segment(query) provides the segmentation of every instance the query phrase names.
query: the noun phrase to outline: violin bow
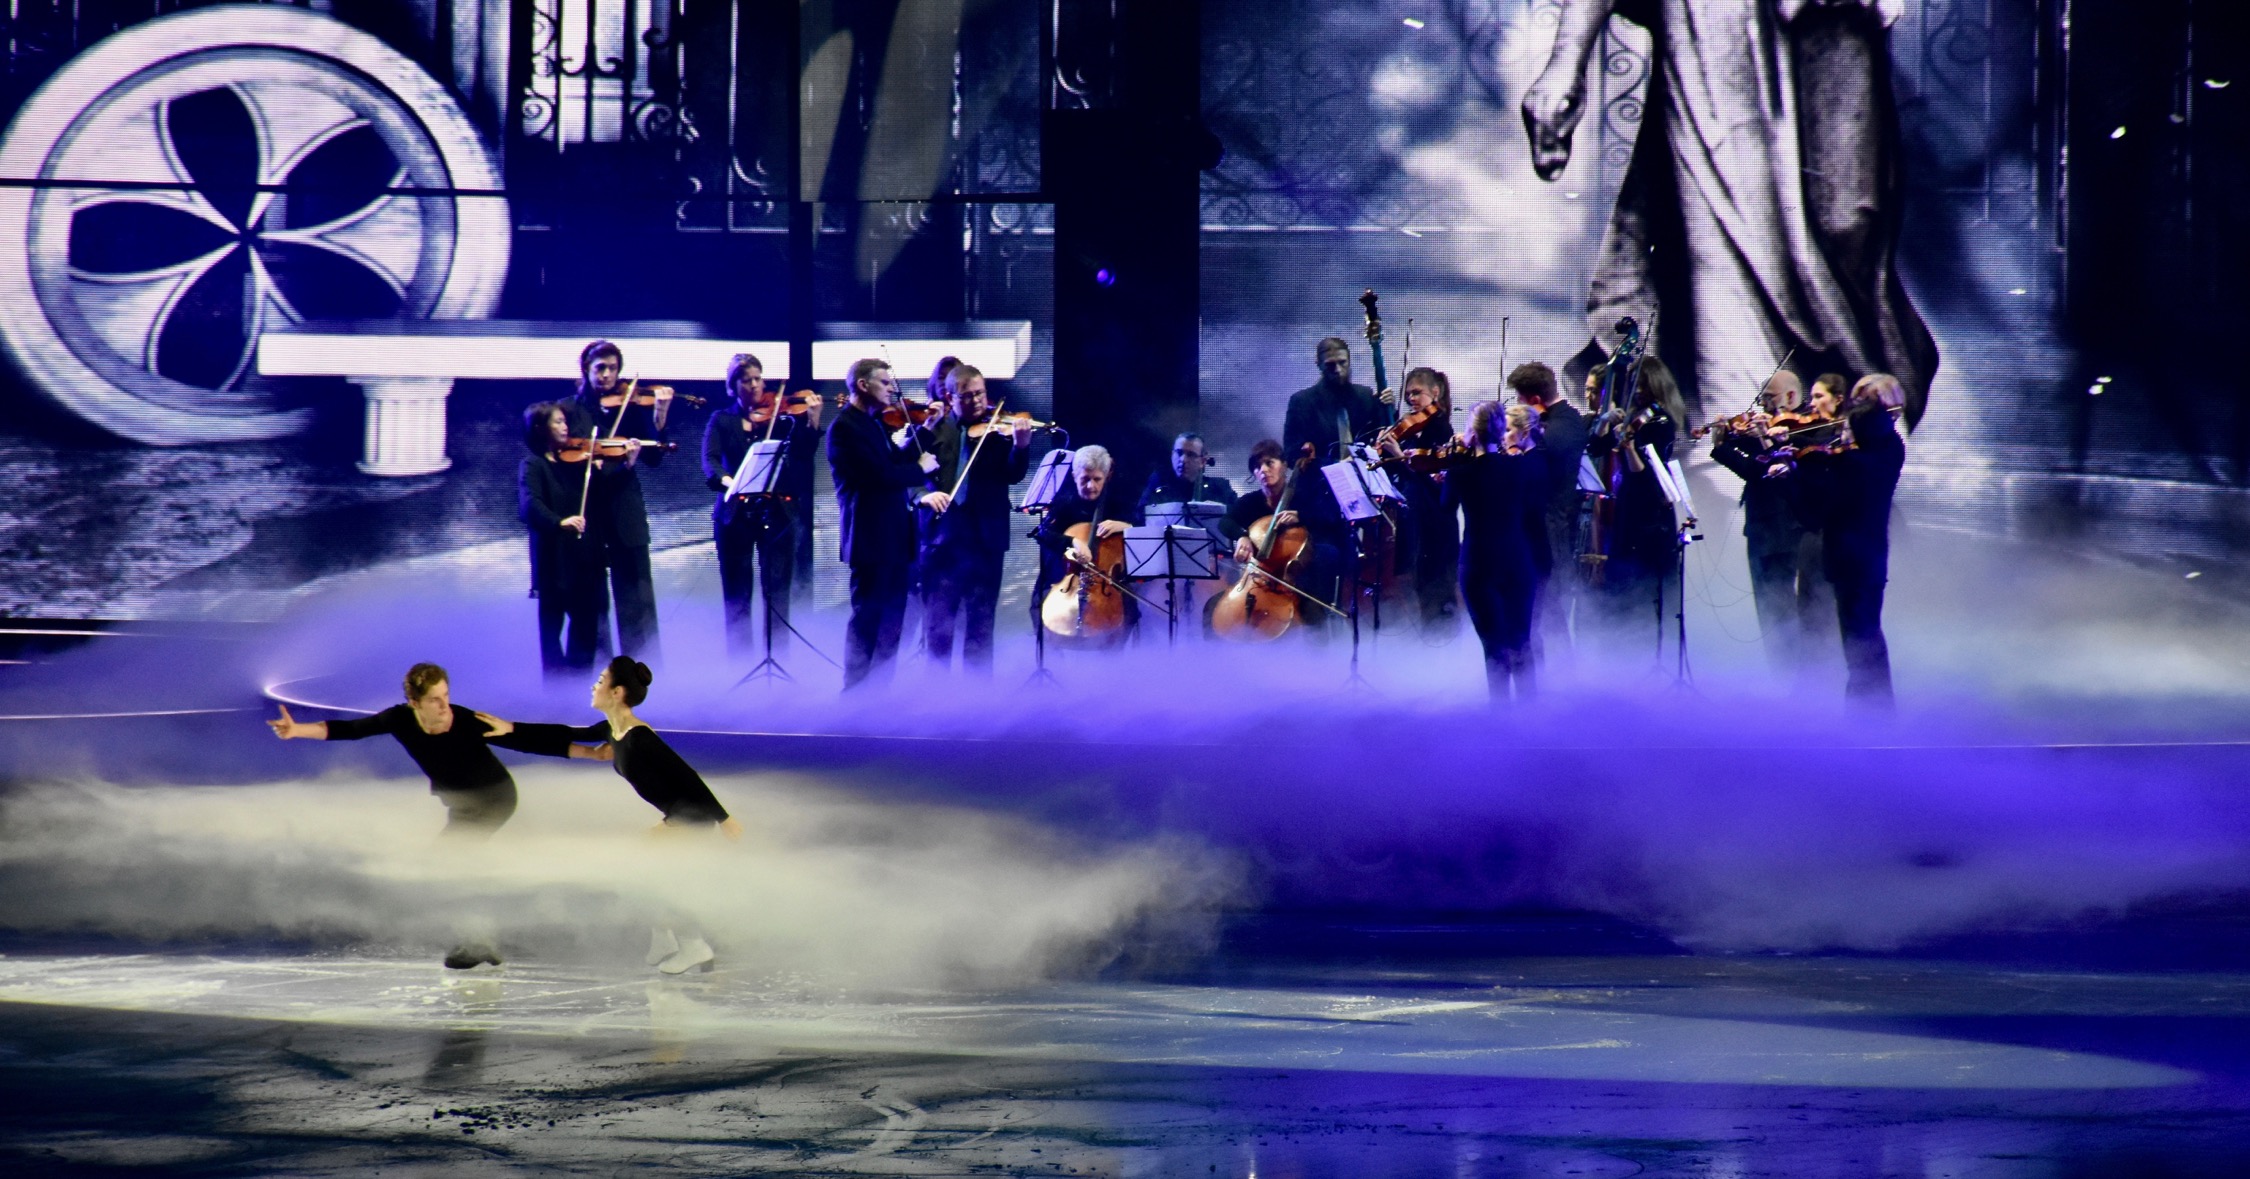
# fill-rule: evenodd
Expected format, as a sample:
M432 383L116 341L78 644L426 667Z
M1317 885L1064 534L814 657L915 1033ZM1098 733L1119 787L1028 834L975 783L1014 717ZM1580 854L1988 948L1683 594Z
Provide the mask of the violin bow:
M985 442L994 430L988 426L986 432L978 437L967 459L961 463L953 489L949 494L949 500L957 499L966 481L971 467ZM987 423L997 423L1006 403L1002 402L991 410Z
M590 498L591 477L599 446L590 446L585 477L582 483L581 505L578 514L579 518L584 519ZM619 408L618 416L612 425L609 439L614 441L620 431L637 382L637 376L628 380ZM598 443L601 439L598 424L592 442ZM582 540L589 534L582 529L579 535Z

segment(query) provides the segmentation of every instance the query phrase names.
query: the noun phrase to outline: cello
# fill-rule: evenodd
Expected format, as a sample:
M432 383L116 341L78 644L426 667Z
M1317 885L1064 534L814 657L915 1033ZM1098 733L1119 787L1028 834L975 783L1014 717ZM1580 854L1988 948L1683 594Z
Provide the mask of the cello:
M1298 624L1302 608L1293 578L1310 559L1311 536L1301 522L1278 529L1273 522L1290 509L1301 476L1314 460L1309 453L1292 468L1273 512L1250 526L1248 537L1256 552L1233 585L1215 603L1210 621L1212 632L1232 641L1261 642L1277 639ZM1262 588L1261 582L1278 582L1282 588Z
M1068 526L1063 533L1068 542L1069 571L1051 586L1040 607L1041 625L1059 638L1086 640L1102 646L1122 638L1128 619L1121 581L1126 570L1124 535L1100 536L1098 507L1094 520Z

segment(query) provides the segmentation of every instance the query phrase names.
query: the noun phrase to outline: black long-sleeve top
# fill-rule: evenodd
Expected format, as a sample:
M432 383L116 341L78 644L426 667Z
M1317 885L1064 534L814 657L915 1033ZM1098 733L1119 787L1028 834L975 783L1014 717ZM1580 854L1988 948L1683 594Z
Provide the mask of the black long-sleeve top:
M1574 517L1579 505L1578 477L1582 459L1588 448L1589 426L1586 416L1573 406L1559 399L1541 410L1541 436L1537 448L1546 454L1545 466L1548 479L1547 506L1550 522L1560 522Z
M561 524L562 520L578 514L587 471L586 464L554 462L544 455L528 455L519 469L519 519L528 531L532 594L564 592L564 563L573 556L592 560L593 542Z
M352 741L380 735L392 735L429 778L433 791L470 789L513 783L508 770L490 750L492 745L527 753L567 757L571 731L565 726L546 724L521 724L506 736L492 736L487 725L465 706L452 705L453 722L446 732L433 735L422 730L410 705L402 703L367 717L326 721L326 739Z
M1444 482L1444 502L1448 508L1459 508L1463 515L1460 571L1463 582L1481 581L1511 590L1531 585L1541 571L1541 555L1547 544L1545 521L1546 466L1535 449L1520 456L1483 452L1451 466Z
M784 415L773 426L773 436L783 441L782 468L777 483L781 506L794 519L809 519L813 458L823 431L800 415ZM768 436L766 425L752 423L745 429L746 416L737 408L714 412L707 421L702 446L701 463L707 488L716 493L727 489L722 477L734 475L752 445ZM735 497L727 496L714 503L714 522L730 523L746 505ZM772 506L770 498L763 506Z
M1808 454L1799 460L1800 510L1806 514L1806 523L1822 531L1824 574L1833 583L1887 580L1890 518L1895 491L1905 460L1905 444L1888 412L1880 410L1853 415L1850 422L1855 447L1835 456Z
M1739 502L1743 508L1743 530L1747 550L1752 557L1795 553L1806 530L1797 517L1789 481L1793 476L1768 476L1767 449L1759 438L1730 430L1719 434L1713 442L1712 458L1745 481Z
M1113 478L1106 483L1102 496L1090 501L1079 497L1074 484L1049 505L1042 517L1034 537L1041 547L1038 589L1042 591L1070 571L1064 555L1069 547L1067 529L1078 524L1092 524L1113 520L1137 526L1145 520L1139 508Z
M643 549L650 544L645 498L639 479L638 466L660 467L666 455L660 448L643 450L632 465L621 459L604 460L593 474L587 512L589 534L596 539ZM656 428L654 408L628 403L607 410L601 406L599 396L586 389L577 396L561 401L571 437L637 439L646 442L663 442L665 432Z
M646 801L659 810L668 822L685 825L721 823L730 817L697 772L647 724L635 725L621 737L613 737L606 719L568 732L571 737L585 742L607 742L612 746L614 770Z
M916 449L894 447L882 422L855 405L846 405L827 432L827 455L839 510L840 559L851 566L906 565L914 556L917 538L909 496L928 489L932 481L920 468Z
M1615 550L1650 567L1667 567L1677 555L1676 515L1653 471L1646 467L1644 456L1639 470L1627 461L1615 504ZM1633 450L1638 457L1642 446L1653 447L1660 462L1671 459L1677 427L1671 418L1660 411L1632 434ZM1593 431L1586 451L1599 462L1618 447L1619 431Z
M1139 504L1144 509L1157 504L1192 502L1232 504L1237 494L1228 480L1206 473L1193 486L1170 468L1152 474L1140 497Z
M1307 493L1314 482L1325 485L1325 479L1316 468L1299 471L1297 493L1290 499L1290 510L1295 511L1313 541L1341 549L1345 547L1345 525L1332 496L1313 497ZM1230 543L1249 535L1251 526L1276 512L1262 487L1255 487L1237 497L1213 527Z
M950 414L924 432L932 453L938 457L939 469L934 476L937 490L952 492L957 485L960 491L944 514L918 508L920 545L925 561L952 554L998 555L1007 552L1014 527L1009 488L1023 479L1029 469L1030 447L1015 447L1011 433L996 430L980 445ZM958 476L964 462L970 463L966 480Z

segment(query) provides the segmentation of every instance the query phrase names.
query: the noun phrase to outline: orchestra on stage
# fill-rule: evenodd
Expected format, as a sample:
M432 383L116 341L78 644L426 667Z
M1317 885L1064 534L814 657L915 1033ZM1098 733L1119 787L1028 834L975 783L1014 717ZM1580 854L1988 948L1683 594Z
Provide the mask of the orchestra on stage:
M1391 384L1375 292L1361 296L1372 384L1355 382L1353 346L1337 336L1313 344L1316 380L1289 397L1277 436L1256 442L1233 470L1192 430L1172 439L1167 464L1128 487L1110 450L1008 406L976 367L946 358L910 398L886 359L858 360L836 405L768 382L757 356L735 355L724 374L726 397L705 417L701 451L730 655L743 658L788 647L791 600L809 583L817 457L825 456L837 509L834 551L848 570L849 610L841 668L847 690L887 671L910 633L931 663L989 676L1010 546L1028 538L1038 552L1027 605L1039 669L1051 643L1082 650L1184 634L1254 645L1300 632L1333 639L1403 624L1444 643L1465 617L1480 646L1494 702L1531 697L1546 653L1590 625L1656 629L1659 651L1672 625L1685 672L1684 553L1701 536L1680 455L1707 440L1714 463L1741 479L1740 516L1761 639L1777 671L1802 670L1822 649L1841 651L1849 700L1885 708L1893 693L1882 623L1891 502L1904 460L1901 381L1884 373L1799 375L1785 357L1742 412L1707 423L1691 422L1678 383L1630 318L1617 323L1618 347L1595 360L1574 406L1550 365L1530 360L1507 370L1499 399L1462 406L1447 372L1419 365ZM610 644L634 660L656 655L658 631L643 476L665 462L677 407L701 400L632 380L619 346L599 339L582 349L575 395L528 408L519 489L544 666L554 675L588 674Z

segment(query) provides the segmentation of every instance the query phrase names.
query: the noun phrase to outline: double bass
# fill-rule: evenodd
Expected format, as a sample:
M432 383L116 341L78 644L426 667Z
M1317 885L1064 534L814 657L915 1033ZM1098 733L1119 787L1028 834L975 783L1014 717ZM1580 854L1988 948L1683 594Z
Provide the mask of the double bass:
M1098 510L1095 520L1068 526L1063 533L1069 544L1070 570L1051 586L1040 607L1041 623L1048 632L1062 638L1108 643L1122 637L1128 621L1124 591L1120 585L1125 573L1125 544L1123 535L1100 536Z
M1381 516L1351 524L1359 563L1353 581L1363 591L1372 589L1378 629L1382 601L1397 597L1402 588L1398 568L1398 524L1390 501L1377 501ZM1393 391L1393 400L1379 403L1386 423L1374 442L1379 450L1384 437L1398 438L1412 433L1437 415L1405 412L1403 395L1391 389L1383 346L1386 337L1378 308L1378 295L1369 287L1358 300L1365 313L1364 331L1369 346L1371 366L1379 400L1382 392ZM1411 323L1409 319L1408 348L1411 349Z
M1601 474L1602 491L1585 493L1579 535L1579 560L1584 566L1588 583L1599 587L1604 581L1604 568L1615 544L1615 508L1629 465L1637 462L1623 437L1605 458ZM1615 326L1622 340L1610 358L1590 411L1597 422L1615 410L1619 417L1632 403L1645 341L1636 320L1626 315ZM1623 436L1630 428L1620 421L1614 426Z
M1314 459L1308 454L1293 467L1272 513L1251 525L1248 538L1256 551L1236 581L1215 603L1210 622L1212 632L1233 641L1260 642L1277 639L1298 624L1303 607L1297 592L1292 592L1297 574L1310 560L1311 537L1301 522L1277 529L1273 521L1290 510L1299 480Z

